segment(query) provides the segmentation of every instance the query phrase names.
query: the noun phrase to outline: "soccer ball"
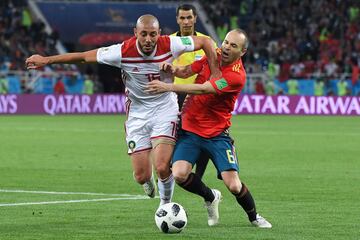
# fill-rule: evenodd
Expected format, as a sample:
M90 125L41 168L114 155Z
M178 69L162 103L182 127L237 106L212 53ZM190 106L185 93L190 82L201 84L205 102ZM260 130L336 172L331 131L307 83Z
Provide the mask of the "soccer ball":
M180 204L172 202L160 206L157 210L155 214L155 221L157 226L160 230L161 231L165 233L178 233L182 231L185 227L187 223L187 214L183 207Z

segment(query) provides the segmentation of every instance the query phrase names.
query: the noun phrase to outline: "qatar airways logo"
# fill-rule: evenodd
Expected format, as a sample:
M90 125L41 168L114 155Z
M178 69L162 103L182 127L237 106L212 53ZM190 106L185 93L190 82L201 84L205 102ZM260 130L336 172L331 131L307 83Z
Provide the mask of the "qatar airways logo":
M121 113L125 112L125 107L124 101L125 97L121 95L82 95L47 95L43 101L43 108L46 113L51 115L62 114L99 114Z
M235 104L233 114L262 114L307 115L360 115L360 97L328 97L324 96L320 97L310 96L274 96L252 95L242 95Z
M125 103L126 95L43 95L31 94L19 95L10 94L6 95L0 95L0 115L25 114L47 114L51 115L64 114L121 114L126 112ZM327 115L360 116L360 97L350 96L341 97L323 96L318 97L314 96L275 96L253 95L241 95L235 103L233 114L255 114L278 115Z
M0 95L0 113L3 114L12 114L16 113L18 108L17 101L17 95Z

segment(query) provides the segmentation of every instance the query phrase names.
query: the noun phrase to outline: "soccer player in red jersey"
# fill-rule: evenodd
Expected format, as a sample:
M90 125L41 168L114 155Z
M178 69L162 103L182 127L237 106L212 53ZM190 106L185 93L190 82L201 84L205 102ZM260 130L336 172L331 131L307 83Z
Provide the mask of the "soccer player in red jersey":
M262 228L272 228L271 224L257 213L254 199L245 184L241 182L238 174L239 168L234 146L228 132L231 123L230 121L235 102L246 82L246 73L242 63L241 58L246 52L249 44L247 34L242 29L235 29L228 33L218 54L222 76L218 78L210 78L210 72L206 57L189 65L182 67L175 67L165 62L161 67L165 71L171 72L176 76L185 78L194 74L198 74L195 84L185 84L179 85L155 81L149 82L147 91L151 93L160 93L169 91L190 93L182 112L182 126L174 152L172 169L174 177L179 186L204 198L208 214L208 225L212 226L217 224L219 220L218 206L221 199L221 191L207 187L197 175L191 172L192 168L201 152L207 152L218 171L218 178L222 179L227 187L247 214L252 225Z

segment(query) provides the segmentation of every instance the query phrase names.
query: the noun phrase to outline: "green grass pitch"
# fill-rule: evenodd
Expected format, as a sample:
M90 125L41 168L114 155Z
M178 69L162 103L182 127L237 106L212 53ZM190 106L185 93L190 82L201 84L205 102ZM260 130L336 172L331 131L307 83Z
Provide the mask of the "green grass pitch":
M235 200L216 177L215 169L212 165L208 167L204 180L211 187L220 189L224 195L220 207L220 225L211 228L207 226L206 212L201 198L188 193L176 186L174 200L184 206L188 213L188 226L181 234L167 235L159 232L154 223L154 214L160 199L124 199L120 194L143 195L142 188L133 181L130 159L126 153L123 123L125 116L0 116L0 240L85 239L158 239L264 239L283 240L333 239L360 240L360 117L306 117L284 116L234 116L231 133L236 142L241 169L240 176L252 192L257 204L258 211L274 225L272 229L256 229L251 226ZM105 195L83 194L79 193L102 193Z

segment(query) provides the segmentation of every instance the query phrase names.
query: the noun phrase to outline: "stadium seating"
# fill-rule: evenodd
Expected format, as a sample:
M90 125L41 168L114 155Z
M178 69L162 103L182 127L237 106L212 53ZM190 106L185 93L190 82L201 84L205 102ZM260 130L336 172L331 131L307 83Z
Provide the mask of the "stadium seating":
M278 0L264 1L242 0L243 1L230 0L211 2L202 0L203 5L216 25L220 25L218 35L222 33L223 29L231 29L239 26L248 32L250 40L250 47L245 57L245 67L255 69L254 73L260 73L267 69L269 61L273 61L282 68L284 62L294 65L300 63L304 65L302 76L292 76L292 72L288 72L289 77L298 79L301 93L309 94L310 82L303 83L303 78L315 80L314 74L316 70L320 70L319 74L327 80L339 79L345 75L347 79L351 79L353 65L360 66L360 13L360 6L358 1L328 1L324 0L314 1L282 1ZM333 61L335 72L329 76L328 68ZM357 84L353 87L351 83L353 95L358 93ZM330 88L329 90L336 91Z
M45 94L51 94L53 93L53 89L54 83L53 85L53 80L52 78L44 77L40 77L35 83L34 89L34 93Z
M245 66L248 71L249 81L255 81L251 74L263 74L264 83L270 79L266 73L269 63L279 66L280 72L285 71L286 79L280 79L277 73L274 77L275 83L286 95L287 89L286 80L292 78L298 81L300 95L313 95L314 82L320 75L327 83L325 93L336 94L337 90L336 86L338 79L345 77L351 90L352 96L360 93L360 78L355 84L351 84L352 70L355 65L360 65L360 17L359 11L350 11L350 9L360 9L359 4L354 1L282 1L278 0L264 1L242 0L243 1L231 0L218 1L200 0L202 6L216 29L220 38L224 36L221 31L239 27L244 28L248 32L250 40L250 47L244 58ZM0 35L5 41L0 41L0 71L6 73L10 71L24 70L24 59L34 53L49 55L58 53L56 46L59 40L68 42L72 50L83 49L84 44L87 48L94 48L96 44L102 45L120 41L132 35L129 25L137 16L149 11L159 17L160 21L166 25L163 32L168 33L175 31L177 27L174 16L174 5L169 4L164 12L155 5L161 3L140 3L133 1L123 3L115 2L105 3L93 1L89 5L87 0L74 3L66 3L47 1L35 3L50 24L57 27L56 31L47 29L25 0L17 0L8 5L6 1L0 5L0 11L4 14L0 19ZM95 11L86 11L76 24L83 24L80 28L82 32L69 29L69 21L64 21L64 17L69 16L72 9L77 14L77 9L83 9L93 7L95 2L98 6L97 16L105 23L100 26L89 13L95 14ZM36 93L52 93L53 79L39 79L34 89L27 90ZM83 77L79 77L76 83L71 79L63 79L69 93L80 93ZM22 93L21 76L15 77L9 76L9 93ZM254 82L249 82L243 92L254 93ZM207 33L203 21L198 21L197 30ZM64 8L69 7L66 15L52 14ZM135 12L128 16L124 9L130 9ZM111 34L115 28L121 31L117 34ZM139 8L137 4L146 4L146 8ZM284 63L288 64L290 68L284 68ZM298 69L300 73L295 73L292 69ZM303 70L297 67L304 65ZM96 73L97 68L90 70ZM94 35L93 31L101 33ZM333 66L333 73L329 74Z

